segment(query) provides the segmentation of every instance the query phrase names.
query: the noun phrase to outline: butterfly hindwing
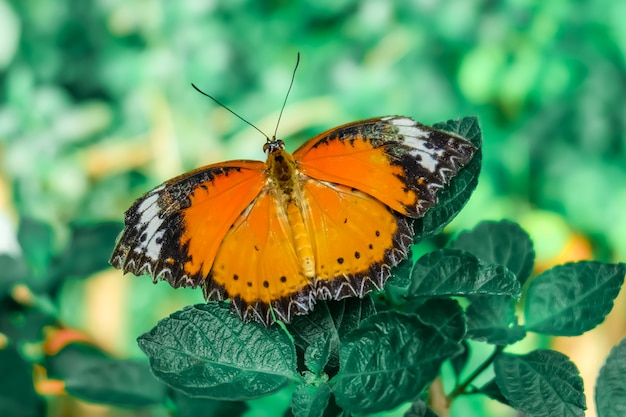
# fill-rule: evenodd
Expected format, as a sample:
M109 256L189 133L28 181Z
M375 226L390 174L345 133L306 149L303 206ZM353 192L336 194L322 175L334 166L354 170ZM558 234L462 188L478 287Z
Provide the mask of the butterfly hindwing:
M207 299L221 299L221 294L227 294L231 301L231 306L244 321L257 320L267 325L272 322L270 305L278 319L289 322L293 314L301 314L310 310L314 303L315 294L310 286L311 280L303 274L298 261L297 246L286 212L274 193L267 189L253 202L235 222L223 239L210 276L205 285L205 294Z
M315 254L316 274L315 284L318 298L339 300L348 297L363 297L372 290L380 290L389 276L389 269L405 258L414 233L405 217L396 213L383 203L360 191L345 186L309 179L304 185L304 194L307 204L305 221Z

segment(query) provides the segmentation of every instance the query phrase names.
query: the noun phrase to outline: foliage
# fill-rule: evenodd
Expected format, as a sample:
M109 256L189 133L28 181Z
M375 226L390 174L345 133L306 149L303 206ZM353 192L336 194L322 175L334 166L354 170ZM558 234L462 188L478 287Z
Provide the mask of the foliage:
M201 2L60 0L53 2L0 0L0 241L0 373L0 415L25 416L55 415L55 399L75 398L122 407L121 414L160 415L168 411L182 417L209 415L238 416L255 407L290 404L294 415L337 415L348 401L358 410L381 405L356 401L368 381L376 389L401 376L400 391L388 391L389 404L412 400L406 416L433 416L427 396L435 367L451 368L453 376L441 373L449 401L476 392L533 415L537 389L542 389L554 406L576 415L584 406L579 380L571 362L554 352L529 347L538 343L534 335L578 335L595 327L607 315L624 278L623 265L604 262L626 257L625 171L626 164L623 67L626 50L623 2L532 2L504 1L394 2L345 0L333 2L257 2L249 0ZM209 106L188 86L192 81L271 133L297 50L304 56L279 132L293 149L301 139L343 122L385 114L406 114L426 123L452 115L477 114L488 137L484 153L456 178L437 207L416 223L415 256L396 269L384 292L364 299L318 304L314 312L286 326L295 347L295 363L285 354L280 379L286 387L271 395L268 403L190 397L154 378L150 366L131 341L113 354L90 337L106 333L87 324L89 301L82 290L104 269L125 208L146 189L186 169L223 159L260 156L256 132L242 131L222 109ZM120 311L125 320L117 328L126 338L146 331L158 318L177 309L176 294L143 278L132 282L124 302L103 291L107 315ZM600 417L624 415L624 340L610 354L598 378L594 400ZM478 219L514 218L522 223L534 241L514 222L483 222L449 242L441 230L463 205L476 185L478 168L482 169L478 192L449 231L472 227ZM604 261L571 263L551 268L560 253L578 235L590 249L581 256ZM432 363L401 362L385 353L385 340L419 355L432 348ZM210 304L172 314L203 326L209 311L219 315L219 306ZM224 365L204 353L190 370L206 372ZM494 353L481 365L471 362L476 351L492 348ZM271 335L259 334L260 339L287 342L287 334L273 329ZM370 353L371 364L360 363L355 352ZM378 363L382 368L380 380L367 373ZM144 343L170 317L140 339ZM400 343L408 336L419 338L419 343ZM514 384L523 378L538 385ZM480 376L492 379L479 385Z
M556 335L579 335L599 325L611 309L626 274L626 265L584 261L555 266L529 281L535 255L530 237L515 222L485 222L459 235L444 248L437 249L399 265L383 292L362 298L319 302L311 315L297 316L291 324L266 328L257 323L243 323L222 303L192 305L164 319L137 340L150 361L115 359L91 343L69 336L49 336L43 357L29 359L45 368L48 380L62 381L64 392L87 401L129 408L165 407L180 415L192 415L202 409L221 415L242 415L247 401L292 387L291 411L296 417L348 414L364 415L393 409L408 403L412 405L405 415L437 415L429 406L437 394L428 388L440 376L443 363L450 363L457 377L445 400L449 403L461 396L480 393L531 416L583 416L587 400L577 366L561 353L545 349L532 350L526 354L512 354L504 350L531 332ZM55 315L48 297L57 291L59 276L83 276L102 268L97 251L88 250L111 238L118 225L77 226L70 242L81 242L79 250L70 243L68 249L82 254L81 263L67 262L68 254L51 252L48 228L30 219L22 224L20 239L30 268L24 268L21 259L4 258L10 271L16 271L20 284L6 287L5 294L22 301L21 305L6 303L4 312L26 310L54 327ZM442 194L440 203L445 209L434 208L423 221L416 221L416 242L440 230L465 204L476 184L481 163L467 165ZM9 397L0 395L0 408L11 411L27 400L30 408L20 408L20 416L36 415L43 406L28 379L28 365L13 347L1 351L7 373L13 376ZM615 370L622 366L618 352L623 343L612 352L598 380L596 399L600 410L609 416L624 405L617 399L624 388ZM482 136L475 119L469 118L438 125L455 133L461 131L479 147ZM492 355L476 368L466 370L473 340L492 345ZM8 322L0 330L14 339L40 339L41 334L20 334L14 323ZM473 382L492 365L494 378L480 387ZM28 327L40 329L40 323L27 318ZM19 295L19 288L36 290ZM517 314L525 316L525 323L520 325ZM458 375L470 373L462 381Z
M618 345L613 348L600 372L596 389L596 402L599 416L604 417L616 417L622 415L626 412L626 381L624 378L624 372L626 372L626 339L623 339Z
M395 275L386 286L393 298L380 294L374 307L369 300L319 302L311 316L299 317L285 329L278 326L266 329L257 324L243 324L228 312L228 307L213 303L184 310L162 321L150 332L140 337L139 344L148 356L156 376L168 385L187 393L215 399L243 399L270 394L286 383L297 385L291 407L296 416L321 415L332 393L338 407L348 413L367 414L392 409L406 402L418 401L437 376L444 360L454 360L457 373L466 365L465 340L481 340L494 346L493 355L464 382L458 381L448 400L480 391L531 416L558 415L582 416L586 407L583 383L574 364L563 354L548 350L535 350L523 356L503 352L507 346L523 338L528 331L550 334L578 335L597 326L611 309L626 274L626 265L580 262L554 267L532 280L525 294L524 312L526 325L519 325L514 307L522 295L521 286L529 277L534 257L532 241L515 223L503 222L483 222L471 231L462 234L450 244L451 249L440 249L426 254L404 269L406 276ZM473 188L451 186L441 200L443 205L448 201L466 201ZM492 362L496 380L482 389L470 384ZM445 126L454 131L469 123L467 137L480 143L480 133L474 121L467 119ZM460 178L477 176L479 170L470 164ZM436 209L430 214L444 224L449 218ZM463 296L469 303L464 310L455 298Z

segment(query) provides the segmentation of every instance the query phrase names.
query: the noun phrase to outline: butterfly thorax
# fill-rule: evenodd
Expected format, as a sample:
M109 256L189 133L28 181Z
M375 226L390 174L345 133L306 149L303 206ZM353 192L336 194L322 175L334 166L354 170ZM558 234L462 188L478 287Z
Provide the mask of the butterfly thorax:
M299 187L296 163L292 156L284 150L284 145L281 140L276 143L270 142L271 145L268 150L267 167L268 165L267 174L268 178L275 188L275 191L280 192L287 203L291 202L295 196L299 191Z
M304 204L305 200L302 193L302 186L296 162L290 154L286 152L282 141L273 141L267 143L265 148L268 152L266 175L271 185L270 190L277 197L276 200L280 206L278 212L284 214L291 227L293 241L299 260L301 271L307 278L315 278L315 268L312 244L304 222L305 209Z

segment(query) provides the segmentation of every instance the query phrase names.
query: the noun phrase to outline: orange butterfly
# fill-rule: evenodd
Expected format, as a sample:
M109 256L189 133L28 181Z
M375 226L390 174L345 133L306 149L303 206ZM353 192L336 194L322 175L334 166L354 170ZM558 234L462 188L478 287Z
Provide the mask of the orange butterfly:
M336 300L354 296L361 297L375 289L380 291L390 274L390 269L405 258L414 233L411 220L421 217L437 202L436 194L472 157L477 148L462 137L425 126L407 117L389 116L350 123L330 130L311 139L292 154L285 152L284 141L273 139L264 144L267 162L240 160L208 165L169 180L138 199L125 215L125 229L119 238L111 259L111 265L136 275L149 274L155 280L164 279L174 287L202 286L206 300L231 300L230 306L243 321L255 320L269 326L276 319L289 322L294 314L304 314L312 310L317 299Z

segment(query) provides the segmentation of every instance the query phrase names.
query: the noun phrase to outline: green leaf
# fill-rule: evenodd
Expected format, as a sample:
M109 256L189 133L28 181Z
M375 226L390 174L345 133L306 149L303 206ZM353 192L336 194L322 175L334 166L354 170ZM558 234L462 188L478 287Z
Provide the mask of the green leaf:
M527 330L553 335L568 336L577 336L593 328L602 322L613 306L613 301L617 295L623 283L626 270L626 264L605 264L593 261L583 261L557 266L541 274L530 285L527 292L525 307L526 326Z
M139 408L163 403L166 397L167 387L153 376L147 362L132 360L109 360L92 366L84 368L79 372L74 372L65 380L65 388L69 394L86 401L123 407Z
M445 122L434 123L433 128L456 134L467 139L478 148L482 145L482 132L478 121L478 117L473 116L456 119L452 119Z
M422 400L414 402L411 406L410 409L405 412L404 417L438 417Z
M84 370L98 365L111 363L112 359L108 354L95 346L88 344L79 342L75 342L64 346L57 354L45 357L45 365L48 377L55 379L66 379L76 375L81 374Z
M288 335L277 325L268 329L257 323L244 323L229 311L228 307L214 302L185 308L160 321L156 327L138 339L139 346L149 358L154 375L165 383L190 395L216 399L233 400L252 399L270 394L301 378L296 371L296 356L294 347Z
M36 393L33 384L32 368L19 354L12 345L0 350L0 387L0 416L23 417L37 417L45 414L43 400Z
M43 337L42 332L45 326L56 324L56 318L43 312L39 309L26 307L14 301L12 298L7 297L0 299L0 331L10 339L18 343L25 342L40 342Z
M205 416L216 417L241 417L249 408L245 402L239 401L223 401L204 398L195 398L189 397L179 391L174 391L171 393L173 401L178 411L174 414L178 417L201 417Z
M64 252L59 258L55 259L52 266L54 275L62 279L75 278L85 278L96 272L100 271L108 267L108 257L117 236L122 229L122 225L115 222L105 222L107 223L77 225L73 226L71 240Z
M468 343L465 339L459 345L460 349L459 353L454 356L450 359L450 363L454 372L457 383L457 385L462 372L465 368L469 359L470 351Z
M35 219L26 217L21 220L19 225L17 237L23 251L23 255L36 277L31 286L38 290L40 282L36 281L45 275L54 252L54 234L51 226L45 223Z
M469 164L460 170L458 174L451 180L449 185L438 191L438 202L421 218L416 220L414 224L415 236L415 242L426 237L438 234L460 211L466 203L477 185L481 166L481 152L482 134L476 117L466 117L466 118L434 124L434 128L457 134L467 139L475 145L478 149Z
M624 377L626 374L626 337L616 346L611 351L605 363L601 369L598 377L595 392L596 409L599 417L622 417L626 415L626 380Z
M402 261L395 267L391 270L393 279L406 280L406 286L408 286L410 274L413 266L413 250L411 245L407 253L407 258Z
M329 306L333 320L340 338L351 331L359 327L362 321L377 312L373 301L371 297L364 297L363 299L355 298L347 298L338 302L329 302Z
M407 315L394 311L384 311L371 316L364 320L358 328L345 336L342 341L340 351L340 372L331 380L332 390L338 405L349 412L365 414L392 409L404 402L416 399L425 386L435 378L443 361L458 352L458 345L432 327L423 324L416 315Z
M318 386L313 386L305 384L302 384L297 387L292 396L291 407L291 411L295 417L322 417L326 408L328 405L331 391L328 383L324 383Z
M318 301L314 310L306 315L295 316L290 324L287 324L287 328L294 339L295 344L305 352L311 344L318 345L318 350L321 346L319 341L328 340L329 346L329 357L327 362L329 367L337 367L339 363L339 345L340 337L357 327L362 320L375 312L374 304L369 296L362 299L356 298L348 298L338 301Z
M465 316L462 308L456 300L446 299L429 299L424 303L415 311L422 322L437 329L444 336L456 343L460 343L465 335L466 329Z
M506 398L502 393L497 383L495 377L476 391L479 392L489 397L490 398L500 402L507 405L510 405L509 401Z
M409 288L411 281L411 271L414 264L412 248L410 246L408 253L407 258L402 261L395 267L391 269L391 276L387 281L384 288L384 295L391 305L399 305L403 303L405 298L407 295L407 289Z
M521 290L519 283L512 274L502 267L483 264L473 255L467 252L453 249L441 249L429 253L421 257L415 264L412 271L412 282L407 293L412 296L427 296L431 297L452 296L463 296L483 294L496 295L506 295L519 298Z
M325 409L323 416L326 417L348 417L351 415L345 411L337 405L335 397L331 395L328 404ZM331 392L332 394L332 385L331 387ZM287 417L287 415L284 416Z
M304 362L307 369L317 375L322 375L325 366L328 362L331 351L331 337L327 332L321 335L321 337L312 341L306 348L304 354Z
M516 342L524 338L526 334L524 327L518 325L518 321L515 312L515 304L512 298L504 296L476 296L471 298L471 304L466 308L467 326L467 338L496 345L508 345Z
M0 254L0 271L2 271L2 277L0 280L0 298L5 297L11 290L14 285L25 282L29 275L29 271L27 265L21 257L16 258L6 254Z
M568 357L558 352L549 350L537 350L526 355L500 354L494 359L494 367L497 383L502 393L512 406L528 417L552 417L556 415L566 417L583 417L586 407L583 382L575 365L570 361Z
M294 317L291 323L286 324L287 329L294 339L294 343L306 353L310 346L317 350L320 354L318 360L311 363L305 363L308 369L318 374L317 369L311 369L311 367L318 368L323 368L330 361L332 366L338 366L339 336L329 308L329 304L333 304L337 302L320 301L316 305L314 310L306 315L299 315ZM324 350L328 345L328 356L325 363L321 364L323 357L321 356L326 356ZM312 355L313 351L308 354Z
M513 273L522 284L528 279L532 271L535 255L532 242L526 232L517 224L509 221L504 220L499 222L489 221L482 222L471 231L461 233L451 244L451 248L464 250L473 254L485 262L503 266Z

